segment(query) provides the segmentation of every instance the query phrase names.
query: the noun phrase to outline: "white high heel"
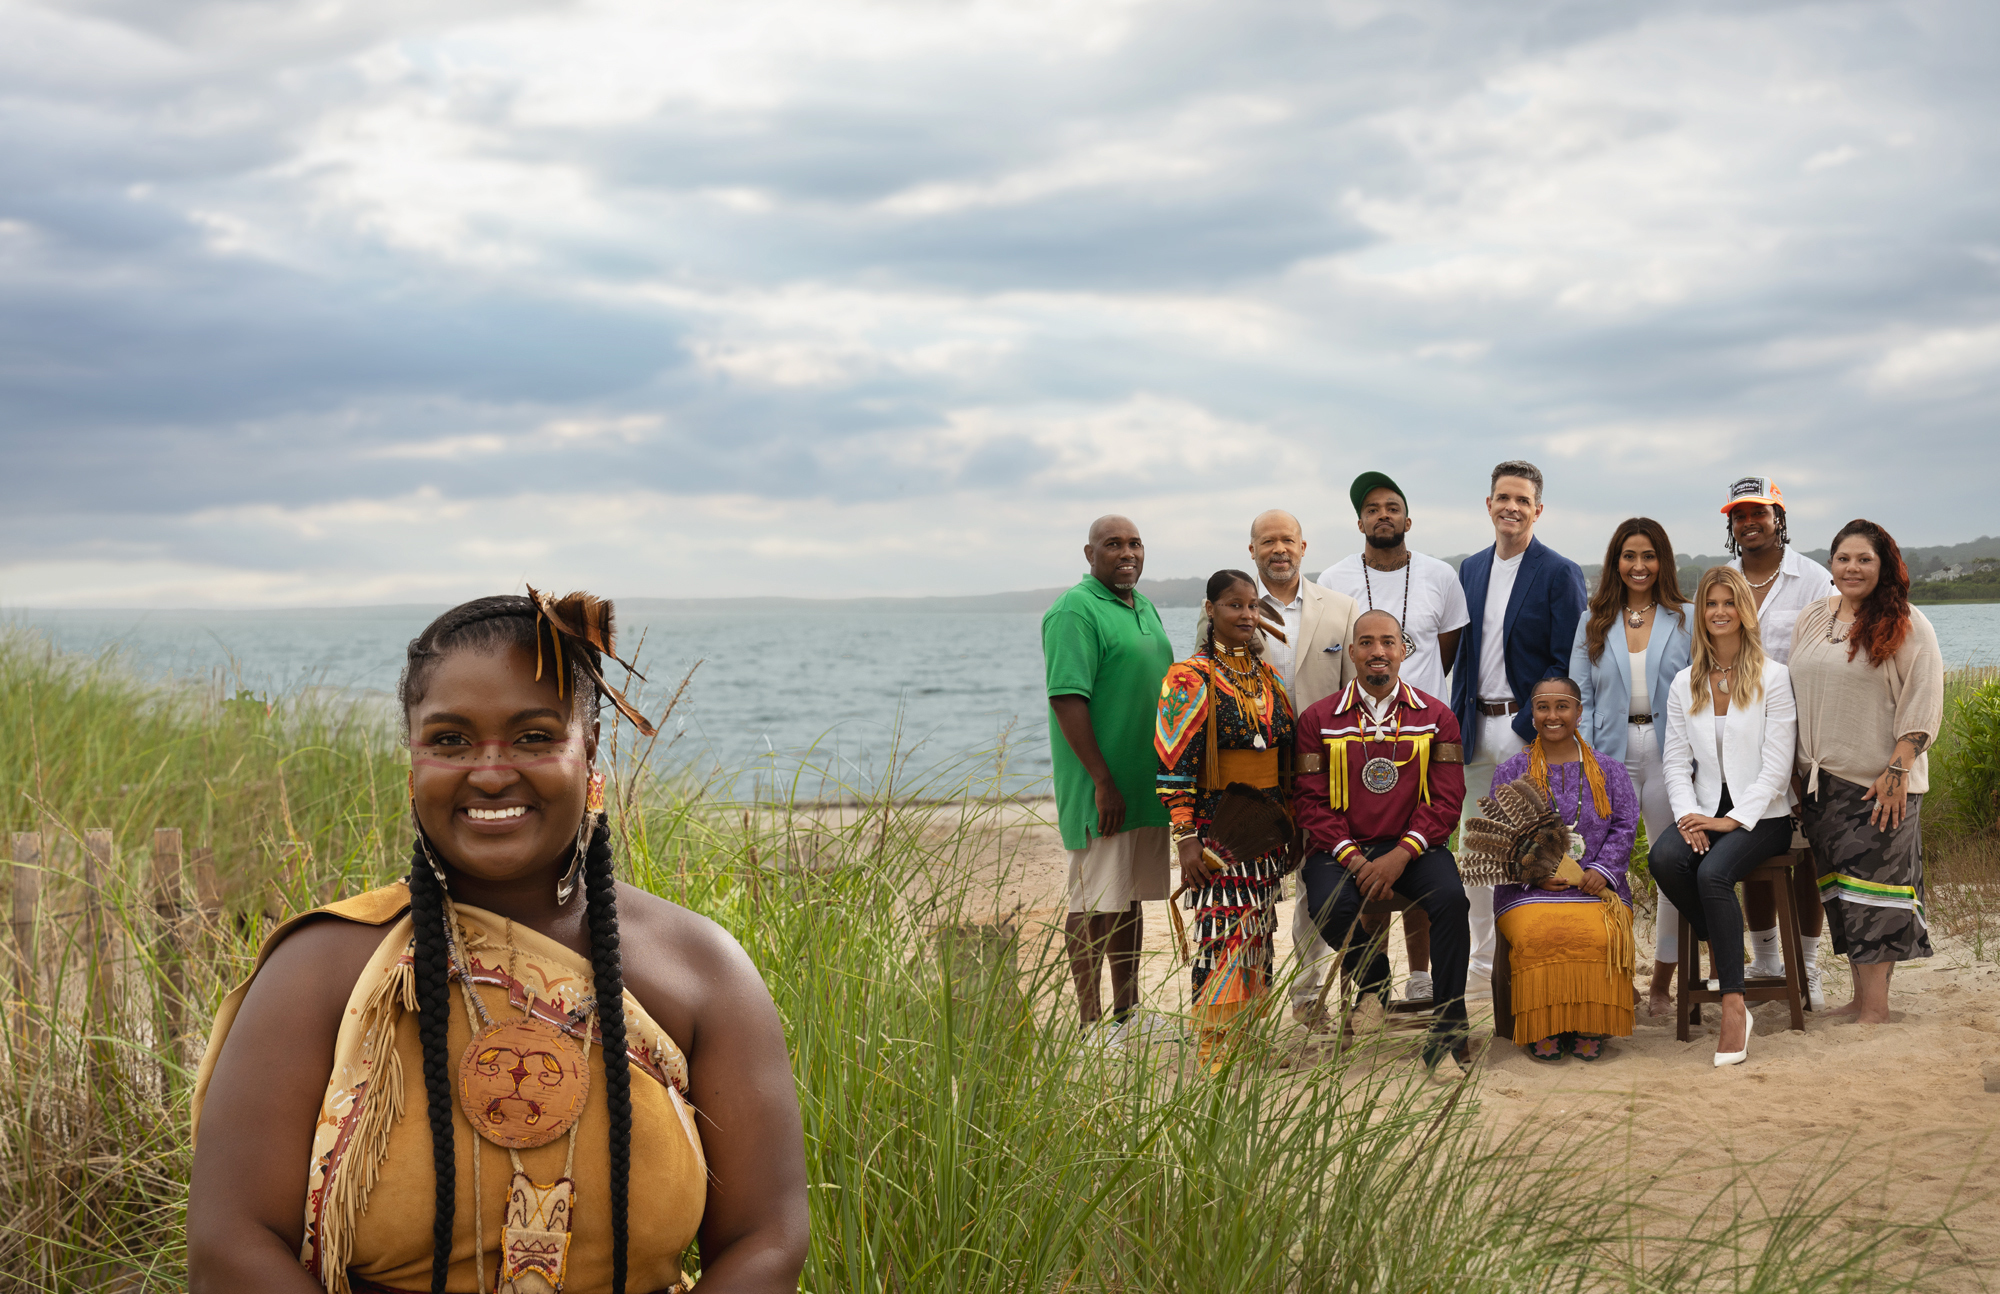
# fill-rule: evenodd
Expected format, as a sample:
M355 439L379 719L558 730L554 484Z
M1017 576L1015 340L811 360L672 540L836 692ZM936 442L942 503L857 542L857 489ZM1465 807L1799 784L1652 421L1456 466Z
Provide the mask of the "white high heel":
M1743 1063L1747 1060L1749 1039L1754 1029L1754 1023L1748 1016L1746 1011L1745 1036L1742 1050L1726 1053L1719 1050L1714 1055L1714 1067L1720 1068Z

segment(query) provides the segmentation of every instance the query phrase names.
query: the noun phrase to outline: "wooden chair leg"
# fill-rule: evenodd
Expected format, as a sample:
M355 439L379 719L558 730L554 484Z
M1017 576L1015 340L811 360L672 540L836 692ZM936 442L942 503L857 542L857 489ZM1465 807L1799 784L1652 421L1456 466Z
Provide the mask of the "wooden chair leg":
M1803 958L1800 937L1800 921L1791 871L1788 867L1773 874L1771 882L1776 890L1775 904L1780 921L1781 952L1785 966L1792 1030L1804 1031L1804 1009Z
M1690 1022L1699 1022L1699 1008L1690 997L1700 978L1700 947L1695 941L1690 923L1683 913L1679 918L1678 930L1680 957L1677 971L1678 989L1676 996L1676 1038L1683 1043L1690 1040Z
M1513 1041L1514 1027L1514 1015L1511 1003L1511 977L1510 946L1504 935L1496 929L1494 961L1490 987L1494 1013L1494 1036L1496 1040Z

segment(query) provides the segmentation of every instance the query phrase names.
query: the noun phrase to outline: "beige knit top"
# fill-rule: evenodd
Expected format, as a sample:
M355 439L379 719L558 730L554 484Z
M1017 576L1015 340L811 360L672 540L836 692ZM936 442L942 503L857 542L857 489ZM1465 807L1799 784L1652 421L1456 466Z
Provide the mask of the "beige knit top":
M1890 764L1898 739L1917 732L1934 741L1941 725L1943 704L1943 663L1934 628L1920 610L1911 608L1909 632L1897 653L1876 668L1863 650L1848 660L1849 641L1829 642L1838 596L1810 605L1797 619L1789 666L1798 713L1796 765L1813 793L1821 771L1866 787ZM1915 759L1908 781L1909 793L1928 790L1928 748Z

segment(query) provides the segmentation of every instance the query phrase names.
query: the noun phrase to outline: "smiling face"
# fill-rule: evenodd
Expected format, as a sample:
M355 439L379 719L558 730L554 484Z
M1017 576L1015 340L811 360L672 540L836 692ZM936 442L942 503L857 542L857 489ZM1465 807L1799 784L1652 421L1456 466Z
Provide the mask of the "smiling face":
M446 656L429 672L422 695L409 712L412 788L418 818L442 862L485 881L504 882L567 864L583 815L588 768L597 748L595 724L585 733L571 695L559 698L551 671L537 683L535 652L511 645L492 652L464 648Z
M1730 527L1740 551L1745 554L1759 553L1777 545L1777 514L1769 503L1742 503L1730 509Z
M1831 558L1830 569L1836 586L1843 595L1854 603L1864 601L1874 592L1881 579L1882 565L1874 546L1866 536L1855 534L1843 539Z
M1709 584L1702 608L1702 620L1713 640L1725 640L1736 635L1742 623L1734 592L1724 582L1716 581Z
M1510 542L1525 542L1532 534L1533 526L1543 512L1534 483L1526 478L1502 475L1493 483L1491 496L1486 499L1486 506L1498 540Z
M1128 593L1135 587L1143 572L1144 546L1134 523L1125 517L1107 516L1098 520L1093 526L1084 553L1092 575L1107 587L1122 593Z
M1253 524L1250 551L1259 574L1267 587L1275 589L1287 589L1300 577L1300 564L1306 549L1299 524L1289 513L1273 511L1260 515Z
M1256 592L1249 584L1237 581L1220 593L1216 600L1205 603L1204 609L1210 618L1218 645L1238 649L1248 646L1256 636L1258 623L1258 600Z
M1366 687L1379 697L1397 681L1406 652L1400 628L1393 616L1381 611L1364 612L1355 622L1350 650Z
M1564 683L1551 680L1538 685L1531 699L1532 721L1538 735L1548 748L1567 746L1575 736L1581 717L1581 703Z
M1634 532L1622 541L1618 558L1619 576L1626 589L1634 595L1650 595L1657 583L1660 559L1653 541L1643 532Z

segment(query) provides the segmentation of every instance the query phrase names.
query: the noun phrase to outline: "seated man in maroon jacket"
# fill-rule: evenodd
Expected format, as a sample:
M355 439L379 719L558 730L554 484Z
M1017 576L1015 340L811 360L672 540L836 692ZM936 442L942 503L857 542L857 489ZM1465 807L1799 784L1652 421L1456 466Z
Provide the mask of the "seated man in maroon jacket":
M1470 1063L1464 996L1469 950L1468 901L1446 841L1458 823L1465 790L1460 728L1449 705L1400 681L1405 649L1400 623L1387 611L1372 610L1356 619L1349 649L1360 679L1307 707L1297 720L1296 819L1307 838L1308 856L1301 875L1306 900L1329 947L1344 948L1344 970L1363 979L1360 992L1388 993L1387 958L1377 957L1363 970L1369 942L1357 925L1364 901L1396 894L1415 901L1430 916L1435 1009L1423 1061L1433 1069L1447 1052L1462 1066Z

